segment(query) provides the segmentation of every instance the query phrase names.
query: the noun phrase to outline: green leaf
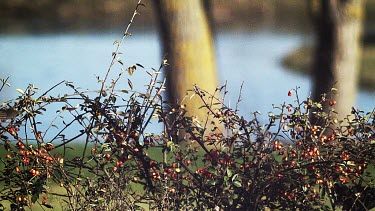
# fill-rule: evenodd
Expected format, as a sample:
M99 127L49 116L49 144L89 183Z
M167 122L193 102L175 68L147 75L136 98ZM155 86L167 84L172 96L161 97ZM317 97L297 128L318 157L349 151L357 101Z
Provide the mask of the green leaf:
M234 186L238 187L242 187L242 185L239 181L235 181L233 182Z
M38 199L39 195L37 194L33 194L31 198L31 200L34 204Z
M168 141L170 142L167 142L167 147L168 147L170 151L174 151L175 147L173 142L172 141Z
M234 182L238 176L238 174L234 174L236 175L233 175L232 180L232 182Z
M227 173L228 177L232 177L232 172L228 167L227 169Z

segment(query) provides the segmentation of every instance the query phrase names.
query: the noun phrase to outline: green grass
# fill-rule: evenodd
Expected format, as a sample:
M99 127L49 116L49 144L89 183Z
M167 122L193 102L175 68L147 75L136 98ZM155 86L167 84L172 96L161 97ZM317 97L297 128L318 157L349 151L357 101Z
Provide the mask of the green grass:
M302 73L310 73L311 66L313 55L313 51L312 46L304 45L292 51L284 57L282 62L285 67L291 70ZM363 49L362 58L360 63L361 65L359 80L359 84L362 88L373 91L375 90L375 45L365 45Z
M84 149L84 145L79 143L72 145L70 145L71 149L67 151L65 159L71 159L77 156L81 156ZM67 209L67 205L63 200L62 202L62 197L54 196L49 196L49 204L53 206L53 210L57 210L58 211ZM157 160L158 162L162 162L163 158L161 148L150 148L148 151L150 158ZM66 189L62 188L57 184L51 183L50 188L52 193L66 194ZM45 210L47 209L39 204L35 204L31 210L39 211L40 210ZM370 165L366 171L370 173L375 179L375 168ZM144 188L140 185L136 184L132 188L134 190L142 192ZM167 153L167 160L171 163L174 159L173 153ZM145 210L149 210L149 205L146 203L136 204L140 206ZM200 158L197 162L198 168L203 167L204 164ZM204 150L200 150L197 154L201 159L204 155ZM3 155L7 154L3 147L0 147L0 154ZM4 210L9 210L10 203L2 202L2 203L7 209ZM277 160L281 161L281 156L275 155ZM55 151L62 154L62 148ZM0 166L0 171L5 166ZM87 173L86 176L90 176L88 172ZM88 149L90 152L91 145ZM327 206L329 202L327 199ZM196 169L191 169L194 170ZM31 209L26 209L29 210Z
M76 157L81 157L83 153L84 149L84 144L78 142L78 143L69 144L64 152L63 147L53 150L51 154L57 154L61 155L65 154L64 160L70 160ZM63 197L55 196L48 194L49 198L48 203L54 207L53 210L67 210L67 204L63 201ZM147 150L149 157L154 160L158 162L163 162L163 156L162 148L152 147ZM51 180L51 183L49 183L50 193L56 193L61 195L66 194L66 190ZM144 191L142 185L133 182L132 186L132 190L138 193L142 193ZM166 153L166 160L169 165L175 160L175 156L172 152ZM39 211L40 210L46 210L46 208L40 204L36 203L35 203L31 210ZM10 154L3 148L5 147L0 146L0 154L3 159L6 154ZM83 179L94 175L86 170L84 170L82 174ZM140 206L146 210L149 210L149 205L146 203L139 203L136 205ZM1 204L3 204L6 210L10 210L10 203L6 201L2 201ZM199 159L197 165L199 167L203 167L203 163L201 159ZM202 158L204 154L204 151L200 150L197 154ZM0 162L0 171L4 169L4 163ZM90 153L92 145L87 147L87 152ZM4 187L4 184L0 184L0 188ZM42 201L39 198L39 203ZM197 169L191 169L194 171ZM85 155L88 156L88 154Z

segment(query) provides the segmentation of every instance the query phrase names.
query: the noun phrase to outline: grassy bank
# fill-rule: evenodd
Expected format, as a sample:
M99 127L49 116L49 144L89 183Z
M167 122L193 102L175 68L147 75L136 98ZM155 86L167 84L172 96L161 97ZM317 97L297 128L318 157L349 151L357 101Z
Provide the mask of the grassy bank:
M48 196L48 204L52 206L52 210L60 211L65 210L70 210L67 203L67 192L66 188L60 186L60 184L51 179L44 186L48 186L48 192L42 194L42 196ZM64 155L64 164L69 163L67 162L81 157L85 149L84 142L76 142L66 146L65 151L62 147L52 150L51 153L53 155ZM163 155L162 148L156 147L152 147L147 150L148 156L153 160L159 162L163 162ZM38 201L30 208L26 206L26 210L33 210L35 211L48 210L42 203L41 196ZM3 159L3 162L0 162L0 172L4 172L5 156L11 152L5 150L4 146L0 146L0 159ZM144 186L138 183L130 183L132 190L138 194L144 192ZM204 152L205 151L201 150L195 154L201 158L197 160L196 167L200 168L204 166L202 159L204 156ZM82 173L81 178L91 178L91 179L97 176L90 172L86 169L83 169ZM166 153L165 151L167 157L165 159L169 165L175 161L175 157L172 152ZM78 173L78 167L74 170L65 165L66 173L75 178L74 174ZM1 210L11 210L10 208L11 202L3 200L5 201L0 201L0 205L4 205L4 209L0 209ZM135 204L141 207L145 210L149 210L149 204L145 202ZM85 156L89 156L87 153L90 153L91 149L94 145L89 145L86 150L88 151ZM4 189L4 183L0 181L0 189ZM192 167L191 170L194 171L198 168ZM113 159L112 163L116 163L116 159ZM133 165L136 165L135 160ZM0 198L2 195L0 193Z
M48 203L54 208L51 210L58 210L56 211L65 210L69 210L69 208L65 202L66 198L53 194L59 194L63 195L66 194L66 189L62 188L57 184L51 181L49 185L49 189L52 194L48 194L49 198ZM69 146L70 149L66 155L65 159L69 160L82 154L84 148L83 144L76 143L76 144ZM161 155L162 151L158 149L152 148L149 151L150 157L157 157L159 162L163 161ZM27 208L26 210L32 210L36 211L43 210L49 210L43 206L39 203L35 203L31 208L32 209ZM133 190L139 193L143 191L143 186L135 184L133 184ZM373 166L369 166L366 171L369 174L374 178L375 170ZM283 162L283 156L278 153L273 153L273 155L278 162ZM145 210L150 210L148 203L139 203L137 204ZM9 202L2 202L5 208L5 210L9 210L10 204ZM205 157L203 151L200 151L196 154L201 158ZM7 154L4 148L0 147L0 153L3 155ZM53 153L58 153L62 154L64 152L59 149ZM326 198L326 205L330 208L330 202ZM203 164L200 160L198 166L202 166ZM174 156L169 156L172 161ZM89 177L89 174L84 175ZM3 167L1 165L1 170ZM168 154L171 155L171 153Z
M291 70L303 73L310 74L313 50L312 46L304 45L296 49L291 52L284 57L282 62L285 67ZM360 77L359 82L362 88L375 91L375 76L374 72L375 68L375 44L365 45L363 49L363 53L361 61Z

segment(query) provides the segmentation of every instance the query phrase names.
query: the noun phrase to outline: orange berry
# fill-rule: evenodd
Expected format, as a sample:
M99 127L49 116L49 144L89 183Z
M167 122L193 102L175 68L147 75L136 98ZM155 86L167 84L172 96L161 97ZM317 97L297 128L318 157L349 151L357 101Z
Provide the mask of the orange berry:
M109 154L105 154L105 158L108 159L112 158L111 157L111 155Z
M20 149L24 149L24 144L22 142L18 142L17 145Z
M332 106L336 104L336 101L335 100L331 100L330 102L329 100L329 105Z
M12 128L8 128L8 132L12 135L15 135L15 130L12 126Z

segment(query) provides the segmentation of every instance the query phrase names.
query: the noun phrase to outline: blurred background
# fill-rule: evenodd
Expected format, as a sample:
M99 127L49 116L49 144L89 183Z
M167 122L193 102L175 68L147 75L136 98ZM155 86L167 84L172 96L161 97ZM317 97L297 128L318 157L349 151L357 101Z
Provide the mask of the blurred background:
M83 89L99 89L95 75L104 76L111 61L111 54L115 49L113 42L121 38L124 29L132 15L137 1L131 0L0 0L0 78L10 77L9 81L12 86L1 93L1 101L17 96L16 88L25 89L30 82L44 91L63 80L71 81ZM313 30L306 1L298 0L211 0L207 12L212 27L219 83L223 84L227 81L229 94L226 102L234 107L237 101L242 81L244 82L239 110L245 116L254 111L260 111L266 120L267 112L272 110L272 104L289 103L293 101L287 97L288 91L299 86L302 99L312 93L312 78L308 71L311 60L313 37ZM139 62L148 69L158 68L162 60L162 43L159 34L157 13L151 0L144 0L146 7L142 7L130 31L132 36L126 38L121 50L124 54L121 59L126 67ZM375 1L369 0L365 4L364 33L361 41L364 46L363 56L361 60L360 87L356 102L356 106L365 111L371 111L375 104L375 75L373 71L375 64ZM142 89L147 82L147 74L136 73L131 79L135 85ZM119 73L120 68L114 69L113 77Z

